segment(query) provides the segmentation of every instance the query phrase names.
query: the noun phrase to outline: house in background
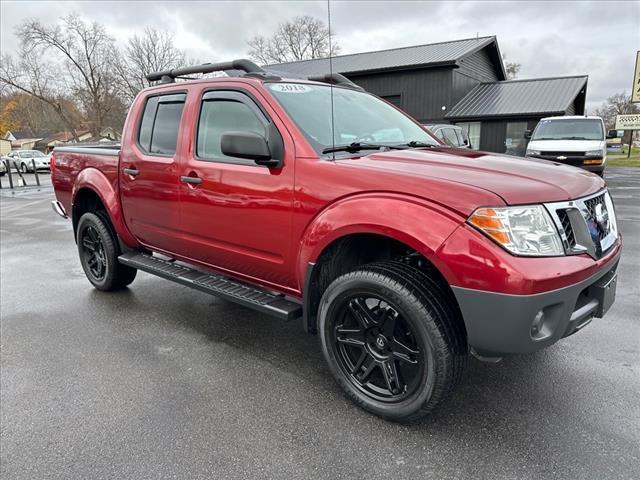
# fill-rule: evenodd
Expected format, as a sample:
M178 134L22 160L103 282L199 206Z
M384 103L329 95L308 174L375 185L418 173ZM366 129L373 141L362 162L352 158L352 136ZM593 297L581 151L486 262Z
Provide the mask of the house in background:
M11 152L12 149L11 144L11 140L10 140L3 138L1 139L0 140L0 155L4 156Z
M57 132L43 139L36 144L36 149L43 151L45 153L51 152L55 147L71 143L77 143L74 138L72 133L68 131L64 131L60 132ZM92 137L91 133L87 130L78 130L76 133L80 142L88 140Z
M491 36L332 57L333 72L342 74L358 85L402 109L423 124L452 123L461 125L468 131L473 148L503 153L524 154L524 130L532 129L541 117L553 115L584 114L587 80L587 76L507 81L504 66L496 37ZM329 58L268 65L264 68L283 77L300 78L325 74L330 72Z
M100 138L98 141L103 143L106 142L115 142L121 140L121 132L117 131L111 127L105 127L100 133Z
M12 150L31 150L36 149L36 144L51 133L47 131L7 131L3 138L10 141Z
M11 141L12 150L34 150L37 143L43 139L41 138L22 138L15 140Z

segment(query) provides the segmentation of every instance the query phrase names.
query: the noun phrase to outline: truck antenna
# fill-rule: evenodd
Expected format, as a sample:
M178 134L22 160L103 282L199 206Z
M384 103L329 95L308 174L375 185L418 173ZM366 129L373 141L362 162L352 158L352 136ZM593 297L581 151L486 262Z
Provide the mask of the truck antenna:
M329 64L329 69L331 78L333 76L332 55L332 42L331 23L330 0L327 0L328 27ZM334 113L334 104L333 91L334 87L332 83L330 85L330 92L331 114L331 128L332 146L335 150L335 136ZM335 152L333 152L333 157L335 160Z

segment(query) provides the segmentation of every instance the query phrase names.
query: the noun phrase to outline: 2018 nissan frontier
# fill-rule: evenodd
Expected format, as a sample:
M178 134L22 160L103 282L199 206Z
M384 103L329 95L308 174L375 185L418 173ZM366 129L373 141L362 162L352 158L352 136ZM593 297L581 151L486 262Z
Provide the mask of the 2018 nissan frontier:
M389 420L410 421L427 414L453 390L471 353L484 360L544 349L604 315L614 300L621 246L612 199L601 177L560 163L459 149L444 145L405 113L334 73L311 79L282 79L245 60L152 73L148 78L159 83L140 92L129 111L120 147L56 147L51 160L51 175L57 199L53 209L72 221L81 263L89 281L99 290L109 291L127 287L141 270L283 319L301 318L306 331L319 334L320 344L333 376L351 399L361 407ZM176 82L177 76L233 69L237 75Z

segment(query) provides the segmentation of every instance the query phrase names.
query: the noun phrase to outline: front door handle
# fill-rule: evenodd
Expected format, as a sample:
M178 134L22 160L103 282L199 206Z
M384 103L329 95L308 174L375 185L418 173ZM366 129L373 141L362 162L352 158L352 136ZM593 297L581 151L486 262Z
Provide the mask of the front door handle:
M202 179L198 177L188 176L181 176L180 179L182 182L190 184L198 184L202 183Z
M123 171L126 174L132 176L136 176L140 173L138 169L132 168L124 168Z

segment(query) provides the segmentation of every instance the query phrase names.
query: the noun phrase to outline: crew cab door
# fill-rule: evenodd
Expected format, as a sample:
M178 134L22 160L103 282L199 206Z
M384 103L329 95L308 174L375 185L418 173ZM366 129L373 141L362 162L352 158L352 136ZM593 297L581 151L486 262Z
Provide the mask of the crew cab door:
M152 95L143 100L143 106L128 124L128 128L131 133L123 143L119 168L121 203L126 224L132 234L142 243L150 248L172 252L176 246L175 236L180 226L179 183L178 158L175 152L180 152L178 143L180 127L186 94L173 92L162 95Z
M185 246L184 256L219 269L229 271L266 284L285 287L293 285L293 271L291 257L291 228L295 155L292 142L282 125L275 123L266 106L256 100L255 92L239 90L215 90L203 92L192 101L198 103L188 106L196 124L193 145L180 168L182 236ZM232 132L252 132L269 138L270 145L278 139L283 163L278 169L259 165L253 161L224 155L221 150L222 134Z

